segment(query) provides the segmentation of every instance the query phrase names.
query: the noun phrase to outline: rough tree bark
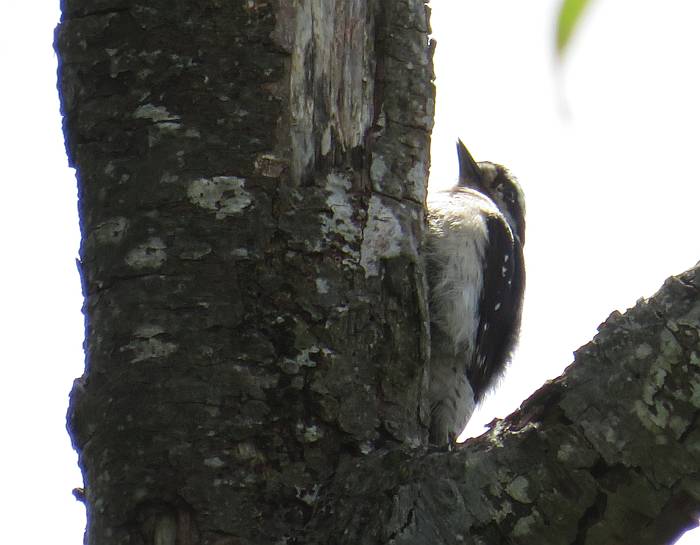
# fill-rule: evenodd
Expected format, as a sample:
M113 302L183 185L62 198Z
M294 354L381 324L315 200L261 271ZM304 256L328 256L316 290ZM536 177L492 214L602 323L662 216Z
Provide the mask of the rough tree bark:
M63 17L56 36L67 151L78 177L82 234L81 261L86 317L86 369L70 395L69 428L83 468L88 522L85 541L92 544L433 543L662 543L689 524L689 514L698 507L700 279L696 270L669 282L659 295L623 317L612 317L563 378L541 389L511 418L497 423L488 434L449 454L426 451L428 352L426 293L420 254L434 97L427 11L421 0L274 0L200 1L63 0Z

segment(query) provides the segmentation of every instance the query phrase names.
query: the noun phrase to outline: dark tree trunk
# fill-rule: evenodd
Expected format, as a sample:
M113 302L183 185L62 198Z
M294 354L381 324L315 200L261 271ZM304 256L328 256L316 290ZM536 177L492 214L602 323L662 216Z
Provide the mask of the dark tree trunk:
M78 172L86 323L87 370L74 388L68 422L85 476L89 543L166 543L160 535L177 535L177 543L276 543L300 534L340 461L401 444L420 446L425 439L426 313L423 276L417 256L422 224L434 98L426 9L421 2L246 1L230 2L118 2L65 0L57 40L67 151Z
M72 391L68 425L84 472L89 544L443 543L661 543L687 523L688 514L698 506L698 340L700 307L696 272L671 282L658 298L609 323L563 379L547 386L485 436L452 453L426 453L428 329L425 282L419 255L434 100L426 7L418 0L243 0L227 2L65 0L57 38L59 79L68 155L78 174L82 236L81 259L86 321L86 370Z

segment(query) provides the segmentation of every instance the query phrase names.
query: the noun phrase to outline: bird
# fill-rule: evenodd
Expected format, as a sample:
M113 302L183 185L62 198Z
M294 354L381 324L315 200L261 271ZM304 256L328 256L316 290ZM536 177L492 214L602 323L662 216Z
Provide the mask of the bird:
M503 166L489 162L476 162L462 141L458 140L459 179L457 185L448 190L431 193L428 200L428 226L425 242L426 272L428 282L431 344L429 400L430 408L429 442L434 446L451 448L465 427L475 408L500 379L512 357L519 336L525 286L525 272L523 250L525 238L525 202L522 190L516 178Z

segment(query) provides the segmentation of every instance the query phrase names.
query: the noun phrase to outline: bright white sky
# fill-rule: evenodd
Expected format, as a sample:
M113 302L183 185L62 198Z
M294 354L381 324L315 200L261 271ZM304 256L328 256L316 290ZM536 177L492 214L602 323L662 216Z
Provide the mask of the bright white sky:
M694 165L700 138L699 3L675 0L600 0L592 6L563 67L556 64L552 47L557 0L433 0L433 30L438 42L436 61L438 97L431 184L435 187L452 185L457 174L453 140L460 135L476 159L505 163L520 179L528 200L527 246L528 288L521 348L500 391L487 401L467 429L474 435L494 416L505 416L545 380L556 376L572 361L572 351L588 341L611 311L632 306L639 297L653 294L667 276L686 270L700 258L698 226L700 174ZM0 420L3 430L0 476L4 539L10 544L81 544L85 512L69 491L82 482L64 426L68 390L83 370L81 296L75 264L79 242L74 175L66 166L55 87L55 57L51 47L53 29L58 19L58 0L8 3L0 23L0 62L4 79L0 91L0 144L4 197L0 202L0 241L5 255L1 289L2 323ZM687 535L682 544L700 545L700 536Z

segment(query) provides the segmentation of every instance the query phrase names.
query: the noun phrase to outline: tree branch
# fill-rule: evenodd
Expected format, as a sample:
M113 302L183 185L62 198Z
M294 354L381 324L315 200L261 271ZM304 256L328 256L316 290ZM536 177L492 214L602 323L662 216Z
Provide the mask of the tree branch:
M335 507L331 522L327 515L315 521L314 534L322 527L345 543L395 543L399 544L476 543L656 544L673 542L682 532L696 526L700 507L699 427L700 401L700 266L670 279L652 299L642 300L624 315L615 311L601 327L595 338L576 353L575 362L557 379L544 385L505 420L495 421L483 436L468 441L452 453L381 452L359 464L342 466L325 501Z

